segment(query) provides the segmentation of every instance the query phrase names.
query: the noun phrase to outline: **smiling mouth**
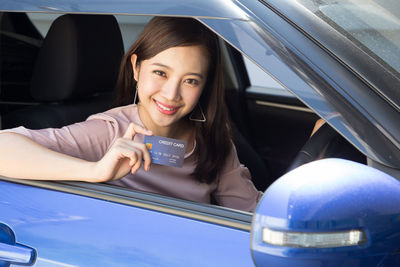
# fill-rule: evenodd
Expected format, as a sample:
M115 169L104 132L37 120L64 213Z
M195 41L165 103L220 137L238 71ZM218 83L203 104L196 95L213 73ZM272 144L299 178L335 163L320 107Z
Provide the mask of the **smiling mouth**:
M156 106L161 113L168 115L172 115L176 113L180 107L181 106L176 106L166 105L159 102L155 100L154 99L154 104L155 102Z

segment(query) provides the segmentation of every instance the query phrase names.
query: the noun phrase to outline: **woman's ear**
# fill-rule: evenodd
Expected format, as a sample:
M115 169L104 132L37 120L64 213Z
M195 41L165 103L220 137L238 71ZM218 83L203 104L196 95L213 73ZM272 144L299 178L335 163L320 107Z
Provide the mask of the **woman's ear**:
M134 78L136 81L136 82L138 81L139 71L140 68L137 63L137 56L136 54L132 54L130 58L133 70Z

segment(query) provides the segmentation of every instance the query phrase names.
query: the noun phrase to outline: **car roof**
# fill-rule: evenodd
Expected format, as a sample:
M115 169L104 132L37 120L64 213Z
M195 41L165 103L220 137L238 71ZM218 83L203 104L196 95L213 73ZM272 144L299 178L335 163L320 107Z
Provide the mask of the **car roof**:
M72 13L113 14L119 14L152 15L150 16L159 15L184 16L195 17L203 17L223 19L248 19L245 12L240 9L234 1L206 0L202 1L190 0L183 1L179 0L160 1L132 0L60 0L56 1L40 0L27 0L21 1L5 0L0 3L0 10L7 11L41 12L66 13Z

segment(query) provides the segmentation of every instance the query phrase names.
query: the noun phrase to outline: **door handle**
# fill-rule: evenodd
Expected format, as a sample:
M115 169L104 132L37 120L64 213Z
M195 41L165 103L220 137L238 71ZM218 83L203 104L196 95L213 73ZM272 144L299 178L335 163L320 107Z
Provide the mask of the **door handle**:
M29 265L33 264L34 261L36 257L36 251L33 249L23 245L17 243L15 244L10 244L0 243L0 262L3 261L15 264L20 264Z
M22 265L33 265L36 259L37 254L35 249L29 247L22 244L16 243L15 235L11 228L6 225L7 224L0 223L0 267L7 266L11 264Z

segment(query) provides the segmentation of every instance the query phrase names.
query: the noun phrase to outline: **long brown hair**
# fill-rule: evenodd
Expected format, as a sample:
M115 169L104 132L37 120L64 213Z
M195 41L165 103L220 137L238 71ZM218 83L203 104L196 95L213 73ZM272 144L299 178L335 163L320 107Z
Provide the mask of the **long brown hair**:
M197 20L189 18L154 17L146 26L138 38L132 45L123 58L122 61L116 87L117 93L113 106L118 106L132 104L136 89L136 82L133 76L133 70L130 58L132 54L136 54L138 65L141 61L149 59L161 52L171 47L184 46L201 45L205 47L209 57L209 64L206 84L200 97L199 103L203 110L206 118L206 122L192 122L195 129L197 165L192 175L200 182L212 183L217 178L225 164L226 159L232 148L230 130L224 96L224 91L220 49L217 36L209 30ZM196 117L200 117L197 113Z

